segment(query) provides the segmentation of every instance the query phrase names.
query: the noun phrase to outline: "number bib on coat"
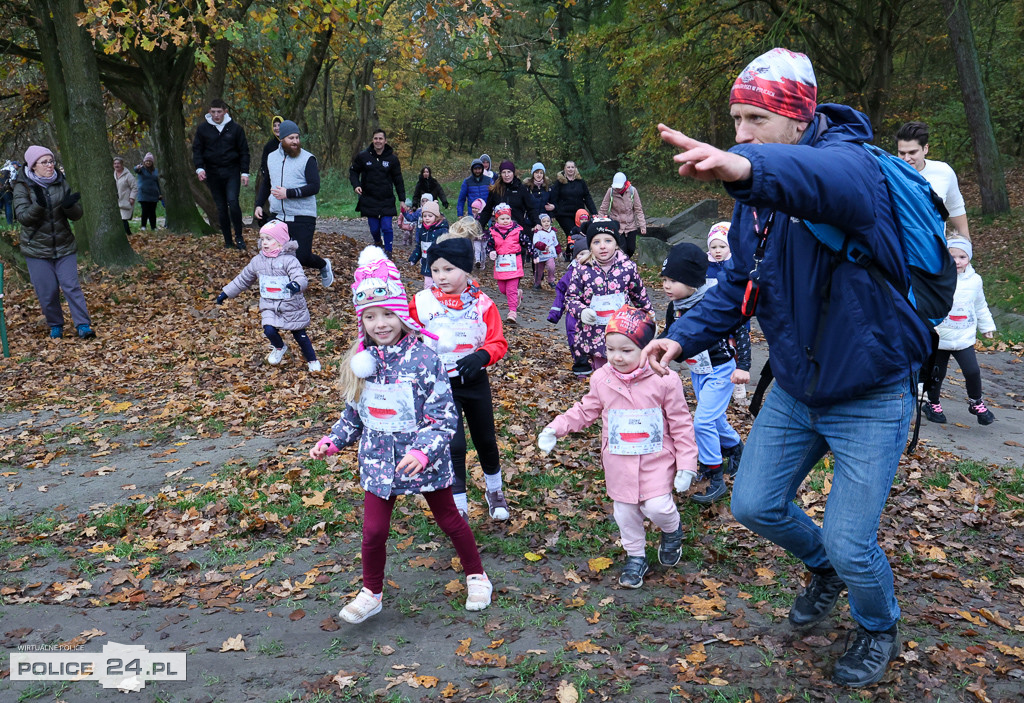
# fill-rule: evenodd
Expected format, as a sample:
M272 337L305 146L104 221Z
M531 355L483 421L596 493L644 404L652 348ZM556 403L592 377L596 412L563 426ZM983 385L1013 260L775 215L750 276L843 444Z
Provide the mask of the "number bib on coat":
M367 381L359 402L359 414L364 426L369 429L381 432L414 432L417 428L413 383L400 381L396 383L382 384Z
M438 353L450 376L458 375L455 365L458 360L478 350L484 343L487 330L480 313L480 307L477 301L461 310L450 309L440 303L429 289L416 294L415 299L417 311L426 328L435 335L450 337L456 346L452 352ZM437 343L428 339L428 344L436 350Z
M432 241L423 241L422 238L420 244L421 252L421 256L425 259L427 256L429 249L433 243Z
M597 324L602 326L606 326L615 312L624 306L626 302L626 297L624 293L616 293L612 294L598 295L593 296L589 307L594 310L598 317Z
M500 272L504 273L511 272L515 272L518 270L517 261L517 254L497 254L495 261L495 272Z
M614 455L642 455L658 453L662 450L662 439L664 424L663 414L661 408L645 408L643 409L609 409L608 414L608 441L610 453Z
M290 281L289 276L277 275L259 274L260 295L264 298L276 300L282 300L291 298L292 294L286 287Z
M975 326L977 323L973 304L969 306L955 304L942 324L942 328L958 330L969 329Z
M685 363L691 372L701 374L708 374L712 373L713 369L710 359L709 351L705 350L693 357L686 359Z

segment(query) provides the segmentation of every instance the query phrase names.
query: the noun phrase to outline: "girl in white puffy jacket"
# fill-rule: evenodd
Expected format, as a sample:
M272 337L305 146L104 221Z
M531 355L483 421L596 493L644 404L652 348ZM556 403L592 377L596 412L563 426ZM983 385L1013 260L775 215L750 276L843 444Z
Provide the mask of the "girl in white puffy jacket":
M959 237L946 241L957 267L958 279L952 307L946 319L936 327L940 339L939 350L936 355L936 364L940 379L944 379L950 355L956 359L964 375L968 399L968 411L977 417L979 425L988 425L994 422L994 416L983 401L980 369L975 353L974 346L979 330L986 338L992 338L996 328L984 296L982 279L969 264L973 254L971 242ZM931 421L945 424L946 420L939 398L941 382L929 391L929 402L925 407L924 414Z

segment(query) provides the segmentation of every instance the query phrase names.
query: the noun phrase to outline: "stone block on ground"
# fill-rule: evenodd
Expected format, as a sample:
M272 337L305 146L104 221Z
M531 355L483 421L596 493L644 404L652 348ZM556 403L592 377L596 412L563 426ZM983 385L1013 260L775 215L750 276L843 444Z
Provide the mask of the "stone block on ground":
M647 236L638 236L633 260L639 265L654 267L659 270L668 254L670 247L667 243L653 237Z
M716 221L718 218L718 204L716 200L712 199L705 199L684 210L672 218L665 226L668 230L677 233L685 230L697 222L710 221Z

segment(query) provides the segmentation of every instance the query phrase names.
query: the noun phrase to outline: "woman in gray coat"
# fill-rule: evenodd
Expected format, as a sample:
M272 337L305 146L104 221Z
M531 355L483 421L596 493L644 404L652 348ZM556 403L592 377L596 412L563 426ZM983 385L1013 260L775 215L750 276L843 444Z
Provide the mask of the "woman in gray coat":
M301 265L295 255L299 243L290 239L287 223L274 219L261 228L259 240L260 250L238 276L225 286L216 299L216 304L221 305L228 298L234 298L255 284L259 285L260 295L259 305L264 333L273 346L266 362L272 365L279 365L288 349L278 330L289 330L300 348L311 372L320 372L321 366L306 331L311 319L302 292L308 287L308 280Z
M45 147L33 145L25 151L25 166L14 181L13 195L15 216L21 225L20 248L25 259L31 281L50 330L50 338L63 337L64 317L60 301L60 291L64 293L79 337L87 340L96 336L92 328L83 292L79 283L77 265L77 247L70 221L81 219L83 212L79 192L72 192L63 174L57 169L53 153Z

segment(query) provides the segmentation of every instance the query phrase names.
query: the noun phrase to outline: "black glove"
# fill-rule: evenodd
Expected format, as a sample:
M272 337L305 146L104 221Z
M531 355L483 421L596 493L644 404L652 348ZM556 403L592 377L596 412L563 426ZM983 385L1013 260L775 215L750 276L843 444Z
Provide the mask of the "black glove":
M36 201L41 207L48 208L49 206L46 195L46 190L41 186L37 184L33 184L32 189L36 197Z
M456 362L456 368L459 374L463 379L468 381L473 379L479 375L485 364L490 361L490 356L488 352L482 349L463 357Z
M72 207L81 200L81 194L78 192L73 192L67 194L63 199L61 203L61 207L66 209Z
M291 281L284 287L288 290L294 294L300 293L300 288L299 284L293 281Z
M215 301L216 305L222 305L224 302L228 297L225 292L221 292L217 297Z

